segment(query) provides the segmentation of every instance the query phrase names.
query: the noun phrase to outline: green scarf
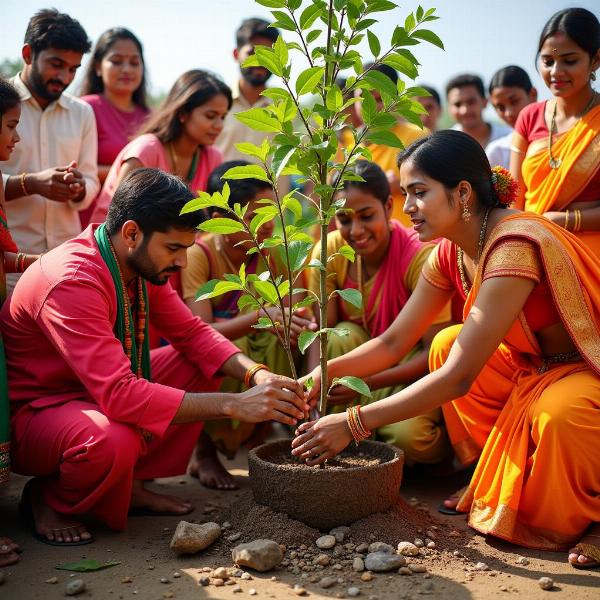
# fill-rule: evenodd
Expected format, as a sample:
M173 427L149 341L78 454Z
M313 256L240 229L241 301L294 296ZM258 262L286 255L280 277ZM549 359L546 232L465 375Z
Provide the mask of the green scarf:
M94 234L102 257L109 269L115 286L117 305L117 317L115 325L115 335L121 342L125 351L125 299L123 295L123 284L119 267L114 257L104 222L96 230ZM142 374L145 379L151 380L149 340L149 312L147 291L145 282L142 278L142 287L146 308L146 317L142 355ZM129 331L132 343L131 362L131 369L134 374L138 372L137 349L135 335L135 324L131 310L131 304L127 303L129 322Z

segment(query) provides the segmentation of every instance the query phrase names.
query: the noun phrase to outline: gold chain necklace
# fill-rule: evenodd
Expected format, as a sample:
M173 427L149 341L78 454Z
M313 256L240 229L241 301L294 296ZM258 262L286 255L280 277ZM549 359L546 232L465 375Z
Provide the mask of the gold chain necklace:
M467 281L464 268L463 251L461 247L457 247L457 264L462 286L465 296L468 296L471 286ZM488 207L483 218L478 242L477 262L478 264L482 254L487 227L488 218L491 208Z
M555 101L549 130L548 141L548 157L550 169L557 170L562 164L562 159L554 157L552 153L553 135L556 131L556 123L557 101ZM596 98L596 92L594 89L591 99L584 108L579 118L583 117L591 108Z

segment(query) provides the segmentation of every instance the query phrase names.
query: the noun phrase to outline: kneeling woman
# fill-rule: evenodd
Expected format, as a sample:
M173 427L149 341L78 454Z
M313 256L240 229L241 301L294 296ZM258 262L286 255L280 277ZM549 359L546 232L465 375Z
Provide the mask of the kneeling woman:
M458 502L458 509L469 513L469 524L477 530L525 546L549 550L563 550L580 540L569 556L572 565L586 568L600 564L600 452L600 312L600 262L578 238L541 216L507 209L511 179L492 173L483 150L471 137L457 131L441 131L410 146L400 157L400 181L407 198L405 207L422 241L445 238L430 257L417 288L394 323L386 332L350 353L345 359L357 376L392 365L414 345L452 295L463 288L467 291L464 322L451 345L447 330L433 342L431 356L433 372L394 396L346 414L332 415L302 425L293 444L295 454L316 465L340 452L354 438L389 423L410 418L448 402L456 412L456 431L449 431L452 440L467 434L481 452L471 483ZM337 375L334 361L330 375Z
M381 168L373 162L358 160L352 170L364 181L346 181L336 199L345 199L345 206L336 213L336 230L328 235L328 255L332 256L346 243L356 251L356 261L351 263L338 253L328 264L327 292L351 288L360 290L362 298L362 308L357 308L336 295L328 305L328 326L346 329L350 333L345 337L329 336L328 359L336 359L338 376L355 374L346 367L344 355L373 337L380 335L390 326L416 287L423 266L434 247L433 243L421 243L417 233L392 220L392 197L387 177ZM337 411L340 407L358 403L363 404L392 395L428 372L428 350L435 333L450 323L450 309L448 305L421 338L394 366L382 371L376 364L366 381L373 392L373 398L359 397L351 390L342 386L333 387L328 403ZM376 438L402 448L409 463L438 463L451 454L440 408L435 408L427 413L408 420L383 426L377 429ZM317 269L309 269L309 288L317 295L319 290ZM318 346L314 343L310 352L311 367L318 363ZM313 258L319 258L320 244L314 248Z

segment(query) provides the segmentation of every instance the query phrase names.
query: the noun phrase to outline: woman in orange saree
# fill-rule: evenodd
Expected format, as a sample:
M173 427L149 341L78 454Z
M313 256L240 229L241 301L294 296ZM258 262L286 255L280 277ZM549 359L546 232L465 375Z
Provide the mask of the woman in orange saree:
M557 12L544 27L538 48L540 59L540 74L554 97L552 101L534 103L524 108L519 115L512 140L511 171L520 184L521 192L517 207L546 216L560 226L573 232L600 256L600 95L591 88L600 62L600 23L592 13L584 9L573 8Z
M393 396L344 415L331 415L299 426L292 453L316 465L341 451L350 441L362 439L371 430L450 402L460 426L467 432L479 457L471 483L457 506L469 515L469 524L479 531L522 545L547 550L564 550L577 543L568 559L576 567L600 566L599 530L600 502L600 346L600 260L575 236L540 216L507 209L509 176L493 175L482 148L467 135L456 131L441 131L415 143L400 155L400 181L408 196L405 208L422 240L446 238L431 255L416 290L386 334L367 343L383 369L428 327L437 311L459 289L466 295L465 320L459 331L450 331L451 347L432 349L433 372ZM354 361L351 353L344 358L359 378L373 367L363 351L361 361ZM332 362L329 378L337 376Z

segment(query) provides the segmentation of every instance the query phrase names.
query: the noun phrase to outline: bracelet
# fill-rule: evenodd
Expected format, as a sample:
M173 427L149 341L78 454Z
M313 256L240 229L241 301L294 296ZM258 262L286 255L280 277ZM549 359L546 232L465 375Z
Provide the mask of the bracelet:
M565 221L564 226L565 230L569 230L569 212L571 212L567 209L565 212Z
M370 437L371 437L371 431L366 428L362 422L360 415L360 405L355 405L357 406L348 407L346 411L347 422L351 433L357 446L358 446L359 442Z
M258 371L263 370L269 370L268 365L258 363L247 369L244 378L244 384L246 388L250 387L252 378Z
M575 210L574 211L574 217L575 221L574 226L572 232L576 232L580 231L581 227L581 210L577 209Z
M25 179L28 174L29 173L23 172L20 176L20 181L21 189L23 193L24 197L30 195L27 190L25 182Z

